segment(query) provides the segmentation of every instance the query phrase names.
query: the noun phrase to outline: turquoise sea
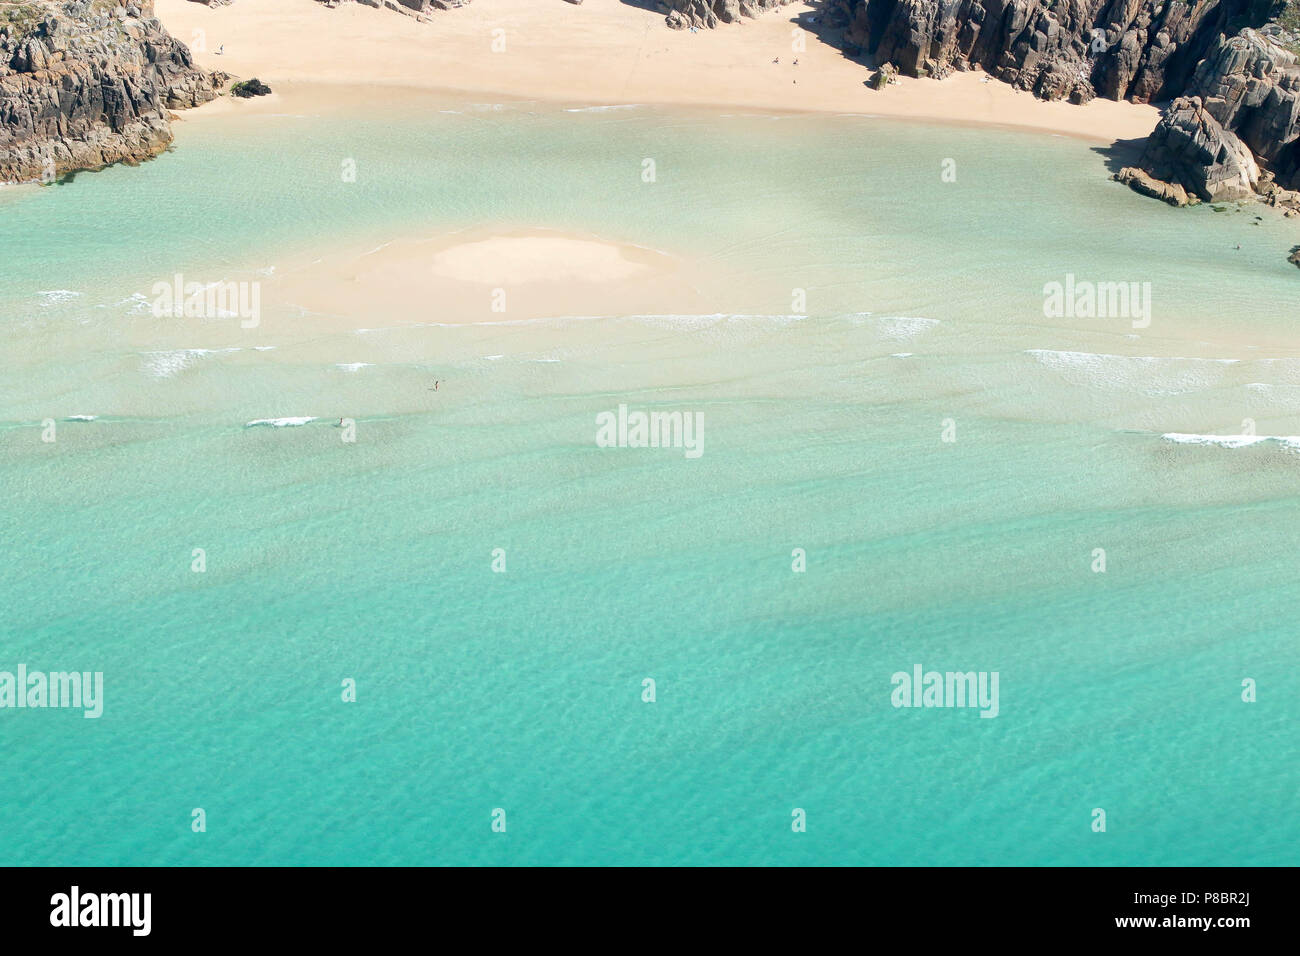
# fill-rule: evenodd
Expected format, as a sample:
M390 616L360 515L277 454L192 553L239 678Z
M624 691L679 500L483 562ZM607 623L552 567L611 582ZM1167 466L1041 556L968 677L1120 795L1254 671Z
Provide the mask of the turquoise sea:
M418 109L295 111L289 95L284 114L185 119L172 153L45 188L0 189L0 670L102 671L105 712L0 708L0 865L517 864L1295 865L1299 860L1300 381L1293 223L1259 208L1170 210L1107 180L1109 154L1089 142L1011 130L942 127L872 118L420 100ZM254 330L225 319L153 318L147 296L175 273L252 283L303 251L499 227L555 230L659 249L699 267L710 309L647 315L603 314L467 325L437 301L381 325L272 305ZM701 415L704 451L596 447L596 416L620 405ZM999 673L999 716L967 708L894 708L892 674L925 670ZM1045 315L1045 283L1149 282L1151 323ZM357 421L356 443L341 441L340 417Z

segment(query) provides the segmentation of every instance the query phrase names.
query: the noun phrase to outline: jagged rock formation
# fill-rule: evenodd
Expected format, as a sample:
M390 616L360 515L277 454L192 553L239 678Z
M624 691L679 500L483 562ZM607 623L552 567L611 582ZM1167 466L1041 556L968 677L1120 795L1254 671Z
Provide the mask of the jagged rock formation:
M1138 166L1124 169L1115 177L1141 192L1174 204L1247 198L1258 192L1270 202L1300 208L1300 198L1288 192L1300 187L1300 67L1282 41L1296 42L1269 19L1277 13L1278 0L827 0L825 21L841 33L843 49L851 57L873 56L878 64L893 64L903 75L936 77L975 67L1042 98L1084 103L1096 96L1140 102L1172 100L1147 143Z
M721 24L739 23L742 17L754 18L766 11L787 4L792 0L661 0L659 6L666 15L667 25L675 29L696 28L714 28Z
M1094 95L1143 102L1172 98L1183 93L1195 68L1217 36L1234 22L1267 0L969 0L827 0L827 19L844 30L844 48L849 55L873 54L879 62L892 62L908 76L942 76L949 70L980 67L997 78L1046 98L1085 102Z
M1252 197L1261 173L1250 151L1238 137L1223 127L1199 97L1182 97L1172 103L1148 139L1140 163L1141 169L1155 181L1179 187L1205 201L1241 200ZM1126 178L1124 169L1117 178L1136 186L1132 173Z
M226 77L196 68L186 46L170 36L153 16L152 0L21 0L0 0L0 182L49 180L73 170L98 168L116 162L138 162L163 152L172 139L169 111L196 106L215 97Z
M1232 130L1260 161L1275 173L1278 181L1295 188L1300 186L1300 149L1296 146L1300 133L1300 70L1296 55L1274 41L1275 34L1247 29L1232 38L1219 37L1197 69L1188 92L1203 99L1204 109L1227 130Z
M317 0L332 9L344 2L355 2L376 8L384 8L410 16L423 22L427 20L428 14L434 10L450 10L468 5L472 0Z
M1266 34L1247 29L1230 39L1220 35L1197 68L1189 85L1190 97L1179 98L1170 105L1148 139L1138 169L1122 169L1116 178L1147 194L1138 172L1160 183L1180 187L1201 200L1240 200L1260 193L1271 204L1300 209L1300 197L1290 191L1300 186L1300 72L1296 57Z

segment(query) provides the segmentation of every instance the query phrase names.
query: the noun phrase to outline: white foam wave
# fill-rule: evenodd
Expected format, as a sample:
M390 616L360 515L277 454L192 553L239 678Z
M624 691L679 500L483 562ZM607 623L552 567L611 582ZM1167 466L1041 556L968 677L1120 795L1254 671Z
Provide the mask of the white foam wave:
M912 339L931 330L940 324L939 320L924 317L879 315L869 312L852 313L847 317L854 325L873 325L878 329L882 336L888 339L899 341Z
M1223 383L1228 368L1238 363L1238 359L1136 356L1043 349L1030 349L1025 352L1047 368L1060 373L1073 382L1090 387L1126 390L1154 396L1180 394L1217 386Z
M910 339L929 331L939 324L939 320L917 317L882 317L879 321L881 332L888 338L896 340Z
M128 313L136 315L152 313L153 309L151 299L143 293L138 292L132 294L118 303L119 307L129 305Z
M275 418L254 420L246 423L244 427L248 428L255 427L272 427L277 428L302 426L316 420L316 417L287 417L283 418Z
M1300 449L1300 436L1231 435L1196 434L1190 433L1166 433L1161 436L1166 441L1180 444L1213 445L1232 449L1246 447L1264 443L1278 443L1287 448Z
M372 367L374 363L355 362L357 363L337 363L334 367L350 373L354 373L362 368L368 367Z
M577 113L600 112L635 109L642 104L619 104L617 105L599 105L571 108L567 108L564 112Z
M800 314L759 314L711 313L709 314L637 314L620 317L626 320L654 326L687 329L700 329L729 324L756 325L763 324L784 325L802 321L808 316Z
M1252 398L1252 402L1260 400L1267 402L1274 408L1287 408L1292 409L1300 407L1300 384L1252 382L1246 384L1244 388L1256 394L1259 398Z
M573 315L539 316L527 318L461 322L438 322L412 323L398 326L355 328L352 333L361 335L390 332L401 332L414 329L437 328L465 329L504 326L543 325L606 320L630 321L645 324L692 329L727 324L742 324L755 325L763 323L781 325L804 321L808 316L800 314L753 314L731 313L691 314L638 314L620 315Z
M1273 379L1275 383L1280 385L1295 386L1300 385L1300 359L1292 358L1258 358L1251 361L1262 366Z
M227 348L223 349L189 349L165 350L143 353L145 369L155 377L164 378L173 377L192 367L208 355L242 351L238 348Z
M83 293L71 290L61 289L54 290L41 290L36 293L43 298L45 304L55 304L69 301L83 296Z

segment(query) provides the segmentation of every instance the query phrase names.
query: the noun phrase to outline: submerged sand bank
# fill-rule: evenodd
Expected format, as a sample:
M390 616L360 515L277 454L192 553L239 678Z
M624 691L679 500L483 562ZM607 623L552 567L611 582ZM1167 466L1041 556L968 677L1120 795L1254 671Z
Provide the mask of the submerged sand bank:
M346 329L426 324L500 323L554 316L587 316L706 308L700 289L700 265L654 250L595 237L538 229L494 227L428 238L398 238L373 249L345 246L321 255L288 262L262 285L268 302L274 309L302 310L313 316L312 326Z

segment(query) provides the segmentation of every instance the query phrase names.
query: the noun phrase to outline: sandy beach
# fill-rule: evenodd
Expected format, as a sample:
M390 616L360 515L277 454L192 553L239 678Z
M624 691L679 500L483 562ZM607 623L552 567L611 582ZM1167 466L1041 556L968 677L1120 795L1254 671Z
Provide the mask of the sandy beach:
M1026 128L1108 142L1146 137L1158 119L1158 108L1098 99L1084 106L1043 102L977 72L954 75L942 81L905 79L881 92L866 86L873 72L810 32L794 33L801 22L814 32L815 5L795 3L754 20L695 33L667 29L661 13L619 0L589 0L578 6L559 0L479 0L465 8L437 13L426 23L396 13L347 2L332 10L313 0L243 0L216 9L188 0L156 0L156 14L173 34L190 45L199 64L244 78L257 77L270 84L416 87L460 93L591 104L641 103L860 113L933 121ZM209 106L200 114L219 115L223 110Z

